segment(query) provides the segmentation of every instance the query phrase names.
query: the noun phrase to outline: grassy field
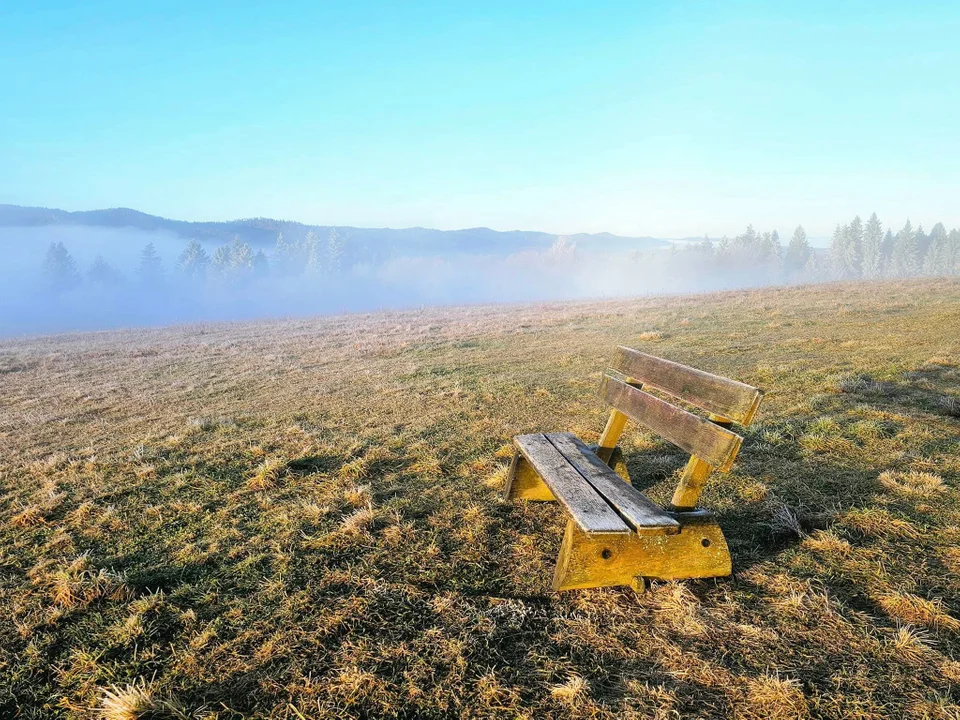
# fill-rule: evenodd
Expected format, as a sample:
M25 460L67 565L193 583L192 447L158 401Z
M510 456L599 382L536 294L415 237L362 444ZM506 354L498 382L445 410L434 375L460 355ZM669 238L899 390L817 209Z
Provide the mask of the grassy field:
M111 332L0 341L0 718L266 717L956 718L960 716L960 281L941 280L786 289L602 302L428 310L316 319ZM618 343L762 386L768 394L732 473L713 477L701 503L716 510L734 556L732 579L655 584L643 595L615 588L555 594L548 589L565 519L556 504L504 503L499 494L514 433L568 429L594 442L607 415L595 392ZM635 484L665 502L686 457L653 437L630 427L623 443Z

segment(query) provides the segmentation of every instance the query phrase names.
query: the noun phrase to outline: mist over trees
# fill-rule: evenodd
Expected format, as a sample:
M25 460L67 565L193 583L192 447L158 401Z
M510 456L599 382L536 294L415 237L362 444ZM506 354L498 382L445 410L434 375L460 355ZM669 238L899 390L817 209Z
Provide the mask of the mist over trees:
M960 231L937 222L928 233L908 220L900 230L885 228L874 212L864 223L859 216L835 227L829 249L812 248L802 225L794 229L785 245L777 230L757 231L751 224L737 236L675 243L667 247L628 251L591 246L584 250L572 238L561 236L548 248L505 253L392 256L366 244L355 244L332 228L324 235L312 229L296 236L278 232L271 248L255 248L236 235L231 242L210 249L194 238L164 261L153 241L143 245L135 266L122 273L109 256L99 252L87 268L80 268L63 241L51 242L33 283L0 322L0 332L50 331L186 321L232 319L325 312L360 311L434 303L518 301L680 292L848 280L960 275Z
M43 266L43 281L44 289L52 293L56 293L74 288L81 283L81 277L78 271L76 263L62 242L58 242L50 244Z
M684 251L669 255L674 261L661 269L666 273L681 272L685 266L703 273L713 268L717 273L736 280L732 286L743 286L825 282L837 280L873 280L885 278L903 278L921 275L932 276L960 275L960 229L947 231L942 223L937 223L929 235L924 234L921 226L914 230L909 219L895 235L890 229L885 232L875 212L864 224L858 215L848 223L836 226L830 246L825 252L812 248L802 226L797 226L785 248L781 243L777 231L758 232L750 224L743 233L732 238L723 237L716 244L708 239L688 246Z

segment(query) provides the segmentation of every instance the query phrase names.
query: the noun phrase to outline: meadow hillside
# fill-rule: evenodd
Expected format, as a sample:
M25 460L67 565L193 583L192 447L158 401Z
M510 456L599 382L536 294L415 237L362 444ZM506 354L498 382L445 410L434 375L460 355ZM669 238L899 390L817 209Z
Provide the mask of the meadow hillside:
M448 308L298 320L78 334L0 341L0 717L40 718L145 717L247 718L388 717L833 718L960 718L960 280L916 280L561 304ZM499 496L513 434L568 429L593 442L607 414L596 394L602 372L620 343L763 387L768 394L732 473L714 477L701 503L716 510L731 547L735 575L722 580L653 584L644 595L617 588L554 594L549 588L564 521L557 504L504 503ZM622 443L635 484L666 502L685 455L634 427Z

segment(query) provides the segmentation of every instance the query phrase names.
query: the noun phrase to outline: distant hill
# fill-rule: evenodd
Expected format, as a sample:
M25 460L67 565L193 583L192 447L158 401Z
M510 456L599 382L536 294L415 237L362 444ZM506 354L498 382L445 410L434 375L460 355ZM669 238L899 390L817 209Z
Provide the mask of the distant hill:
M193 222L167 219L127 208L119 208L72 212L55 209L0 204L0 228L59 226L120 229L129 228L144 231L167 231L188 240L195 239L203 243L220 244L230 242L237 234L243 240L257 247L270 247L280 231L288 238L301 237L311 230L325 238L334 227L341 236L363 246L382 250L376 255L388 254L391 249L396 253L429 255L454 252L506 254L526 249L540 249L550 246L556 239L556 234L533 231L496 231L486 227L447 231L419 227L399 229L309 225L298 222L265 218L242 219L220 222ZM621 236L603 232L599 233L580 233L568 235L582 249L614 251L666 247L673 243L680 245L703 241L703 236L667 239L644 236ZM830 247L831 237L808 236L808 241L816 248Z
M128 228L146 232L167 231L188 240L195 239L204 243L221 244L229 242L236 236L254 246L263 247L273 246L279 232L289 239L302 237L311 230L325 238L333 228L350 244L367 248L373 256L406 255L441 255L453 253L488 254L506 254L549 247L556 239L556 235L537 231L496 231L485 227L445 231L418 227L402 229L307 225L299 222L262 218L241 219L222 222L192 222L162 218L126 208L70 212L61 210L0 204L0 227L27 227L66 226L119 229ZM666 246L668 241L650 237L627 237L605 233L569 235L580 249L613 251L642 249Z

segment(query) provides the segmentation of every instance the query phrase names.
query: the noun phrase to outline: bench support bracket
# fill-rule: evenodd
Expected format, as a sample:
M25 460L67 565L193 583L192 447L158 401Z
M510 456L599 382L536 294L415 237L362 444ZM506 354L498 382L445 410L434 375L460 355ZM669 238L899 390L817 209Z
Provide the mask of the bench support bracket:
M642 579L671 580L728 576L731 572L731 558L723 533L711 513L704 511L671 514L681 523L681 533L673 535L587 535L572 520L568 520L557 563L553 586L558 591L574 589L624 585L642 588Z

